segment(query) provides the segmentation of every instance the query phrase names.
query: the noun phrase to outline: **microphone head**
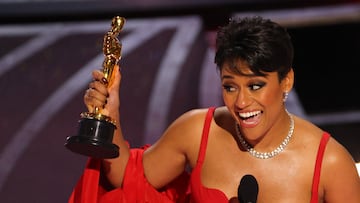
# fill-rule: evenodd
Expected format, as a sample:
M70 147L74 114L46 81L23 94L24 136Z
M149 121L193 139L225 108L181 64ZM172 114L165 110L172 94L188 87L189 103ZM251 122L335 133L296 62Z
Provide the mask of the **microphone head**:
M238 199L240 203L256 203L258 194L258 185L257 181L253 175L248 174L244 176L243 176L240 182L240 184L238 188Z

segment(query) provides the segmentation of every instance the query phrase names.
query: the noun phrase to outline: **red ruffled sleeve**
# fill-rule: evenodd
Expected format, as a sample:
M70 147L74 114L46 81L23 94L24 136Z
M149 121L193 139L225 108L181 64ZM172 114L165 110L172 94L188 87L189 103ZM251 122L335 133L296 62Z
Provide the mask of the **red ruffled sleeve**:
M131 149L130 155L124 177L122 188L108 189L106 182L101 175L101 160L89 158L83 173L76 185L70 196L68 203L148 203L185 203L189 202L189 178L190 178L189 174L185 172L172 182L161 190L156 190L149 184L144 176L142 161L142 156L145 149Z

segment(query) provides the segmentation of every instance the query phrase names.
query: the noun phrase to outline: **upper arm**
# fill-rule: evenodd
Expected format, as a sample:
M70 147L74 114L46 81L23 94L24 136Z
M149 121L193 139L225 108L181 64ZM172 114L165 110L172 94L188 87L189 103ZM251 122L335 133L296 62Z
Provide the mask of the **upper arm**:
M173 180L184 171L188 161L189 150L193 150L194 143L199 148L199 142L205 117L206 111L202 110L191 110L181 116L172 123L156 143L145 151L143 158L144 172L147 179L150 184L159 189Z
M356 166L354 161L349 152L341 145L335 140L331 138L326 149L325 154L323 165L322 176L323 180L324 196L326 202L331 203L340 203L344 202L351 203L360 203L360 178L357 172Z

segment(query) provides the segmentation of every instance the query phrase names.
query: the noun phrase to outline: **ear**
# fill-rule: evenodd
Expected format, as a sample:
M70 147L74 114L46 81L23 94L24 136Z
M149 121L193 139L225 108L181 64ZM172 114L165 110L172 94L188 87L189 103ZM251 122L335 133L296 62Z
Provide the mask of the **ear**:
M290 92L293 87L294 81L294 72L292 67L286 76L281 82L281 84L283 92Z

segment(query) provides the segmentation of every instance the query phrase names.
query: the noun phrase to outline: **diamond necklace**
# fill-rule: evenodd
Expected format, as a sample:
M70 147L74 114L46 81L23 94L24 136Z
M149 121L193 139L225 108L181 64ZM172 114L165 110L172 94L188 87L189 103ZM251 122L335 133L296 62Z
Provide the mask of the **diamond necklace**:
M290 118L290 125L289 129L288 134L282 142L277 148L270 152L259 152L254 149L243 137L240 132L240 127L236 122L236 131L240 142L243 147L253 156L260 159L266 159L271 158L277 155L285 149L285 148L288 144L293 133L294 127L294 121L292 116L286 109L286 111Z

